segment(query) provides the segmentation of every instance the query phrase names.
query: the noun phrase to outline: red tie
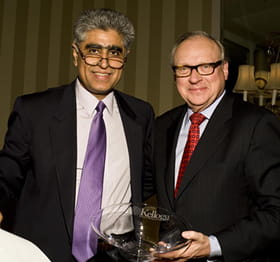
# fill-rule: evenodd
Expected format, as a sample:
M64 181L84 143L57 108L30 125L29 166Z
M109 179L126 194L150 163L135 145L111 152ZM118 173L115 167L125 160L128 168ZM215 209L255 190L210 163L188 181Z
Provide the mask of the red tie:
M179 170L179 172L175 189L174 194L175 199L177 196L178 190L180 186L184 173L185 169L198 142L200 137L199 130L199 125L204 121L206 117L203 115L199 113L194 113L190 116L191 124L190 128L189 130L187 142L185 146Z

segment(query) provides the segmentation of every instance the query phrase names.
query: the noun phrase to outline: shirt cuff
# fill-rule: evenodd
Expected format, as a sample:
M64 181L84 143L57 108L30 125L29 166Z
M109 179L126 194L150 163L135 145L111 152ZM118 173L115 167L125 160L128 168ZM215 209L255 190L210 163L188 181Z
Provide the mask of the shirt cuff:
M212 261L211 260L212 257L213 259L217 257L222 255L221 247L217 239L214 235L210 235L209 237L210 245L210 255L208 261Z

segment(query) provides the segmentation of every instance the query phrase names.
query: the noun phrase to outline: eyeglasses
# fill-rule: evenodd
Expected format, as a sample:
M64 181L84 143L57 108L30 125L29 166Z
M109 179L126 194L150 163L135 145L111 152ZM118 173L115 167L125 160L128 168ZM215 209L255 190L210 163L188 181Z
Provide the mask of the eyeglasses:
M187 77L191 75L193 69L195 69L200 75L205 76L210 75L214 73L216 67L220 66L222 64L223 60L219 60L219 61L212 63L205 63L194 66L183 65L173 66L172 67L173 70L176 78L185 77Z
M113 49L111 51L109 48L108 57L103 57L99 54L83 54L83 53L78 46L79 45L74 45L74 47L86 64L91 66L95 66L100 65L103 59L107 60L108 66L114 69L122 69L126 61L126 57L120 55L118 51Z

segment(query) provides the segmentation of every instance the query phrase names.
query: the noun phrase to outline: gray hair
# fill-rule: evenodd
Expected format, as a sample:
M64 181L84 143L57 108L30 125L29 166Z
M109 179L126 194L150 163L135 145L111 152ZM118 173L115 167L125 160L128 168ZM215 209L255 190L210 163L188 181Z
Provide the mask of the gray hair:
M73 38L74 36L73 43L78 44L85 40L86 34L89 31L96 29L100 29L106 31L110 29L117 31L123 38L124 46L127 50L129 50L134 39L135 35L135 31L133 25L127 17L121 13L117 11L111 9L104 8L96 9L87 10L83 11L74 24L73 31Z
M174 60L174 56L177 49L180 44L186 40L192 38L199 37L203 37L208 39L214 42L218 47L220 51L221 56L221 60L224 60L225 58L225 51L224 47L221 42L213 37L207 33L203 31L191 31L193 32L188 32L183 34L178 37L172 49L171 54L170 60L170 64L173 65Z

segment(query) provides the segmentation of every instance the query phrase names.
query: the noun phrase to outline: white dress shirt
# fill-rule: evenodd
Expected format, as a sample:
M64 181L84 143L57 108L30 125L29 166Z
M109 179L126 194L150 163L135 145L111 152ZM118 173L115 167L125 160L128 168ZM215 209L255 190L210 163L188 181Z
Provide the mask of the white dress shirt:
M47 257L36 245L29 241L14 234L12 234L4 230L0 229L0 261L7 262L50 262L50 261Z
M106 155L103 186L102 207L105 207L114 204L127 202L131 202L130 170L129 157L126 139L122 122L117 102L114 96L113 91L102 100L106 106L103 112L103 117L106 129ZM77 201L78 193L84 160L91 123L96 112L94 108L98 105L99 100L83 87L77 79L76 84L77 123L77 170L76 193L76 203Z

